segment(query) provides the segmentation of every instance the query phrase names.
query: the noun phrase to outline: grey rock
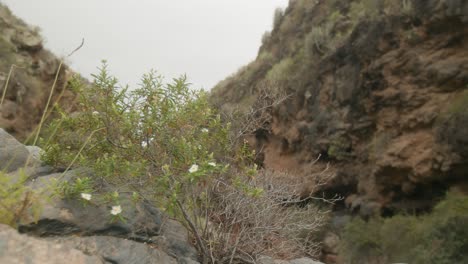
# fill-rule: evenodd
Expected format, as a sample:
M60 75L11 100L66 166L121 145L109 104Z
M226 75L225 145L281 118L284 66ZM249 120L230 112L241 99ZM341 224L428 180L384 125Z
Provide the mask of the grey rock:
M49 238L50 240L64 245L68 247L72 247L91 255L99 256L108 263L119 264L135 263L142 264L177 264L177 260L160 250L145 243L139 243L131 240L106 236L93 236L91 237L71 237Z
M183 257L185 258L178 258L177 262L179 263L177 264L201 264L197 261L193 260L194 259Z
M277 260L272 258L268 256L261 256L257 261L258 264L324 264L321 262L315 261L309 258L301 258L288 261L282 260Z
M48 263L49 264L60 264L64 263L73 264L94 264L105 263L99 257L88 255L68 245L54 243L49 241L45 241L19 234L17 231L6 225L0 225L0 263L17 264L25 263L36 264Z
M18 45L19 48L30 51L36 51L42 49L42 38L37 34L35 34L28 29L23 31L18 31L16 36L13 38L13 42Z
M197 251L186 241L179 240L169 239L163 236L156 237L152 237L151 242L157 247L173 256L177 257L180 263L193 263L188 260L196 261L197 257Z
M36 163L40 164L42 163L41 159L41 155L43 152L43 151L40 147L34 146L25 146L31 156L31 157Z
M29 152L24 145L19 142L12 136L2 129L0 127L0 171L12 172L24 166L29 156Z
M121 215L124 221L117 220L110 214L111 208L114 204L90 201L88 202L81 199L79 197L71 199L62 199L59 197L54 197L45 205L37 222L24 223L19 226L20 231L40 236L65 235L77 234L84 235L105 235L119 237L130 238L141 242L148 241L152 237L160 234L162 221L162 213L150 204L149 202L143 201L134 202L130 194L121 194L119 198L119 203L122 208ZM41 191L46 193L51 191L49 187L54 181L72 181L75 177L87 172L82 170L70 171L63 175L60 173L53 174L41 177L30 183L30 187L34 190Z
M188 234L186 229L178 222L170 219L166 219L162 226L160 235L152 238L152 242L158 247L171 254L180 257L179 262L182 263L191 263L186 261L190 259L194 261L197 260L197 251L189 242ZM185 261L181 261L182 259L186 259Z
M164 229L161 235L163 235L169 238L184 241L188 241L189 238L188 233L185 227L180 223L176 221L171 219L168 219L164 221L163 225Z
M302 258L298 259L292 260L291 259L290 264L324 264L321 262L315 261L309 258Z

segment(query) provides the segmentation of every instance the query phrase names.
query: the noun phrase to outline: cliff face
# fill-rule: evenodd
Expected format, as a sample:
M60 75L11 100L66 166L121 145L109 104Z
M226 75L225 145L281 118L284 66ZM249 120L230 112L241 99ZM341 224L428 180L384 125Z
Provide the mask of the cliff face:
M0 94L5 95L0 106L0 128L3 128L20 140L25 140L39 123L52 87L60 62L59 58L43 48L42 39L37 28L33 28L14 16L6 6L0 4ZM67 67L63 64L52 99L52 104L59 100L60 104L69 106L74 97L72 92L65 89L67 79L71 74ZM8 77L13 65L13 69L9 79Z
M256 60L213 88L212 100L226 111L238 106L244 108L258 95L259 87L268 86L272 92L279 89L291 95L290 99L273 109L273 119L268 130L257 131L251 142L263 155L263 165L269 168L292 171L303 179L305 189L315 173L330 163L335 178L321 190L329 194L339 193L346 198L341 205L365 215L377 212L391 214L397 210L425 210L451 187L467 191L468 156L468 2L452 0L372 1L365 0L343 1L298 1L291 1L284 13L275 15L275 27L271 34L266 34ZM320 154L319 163L313 163Z

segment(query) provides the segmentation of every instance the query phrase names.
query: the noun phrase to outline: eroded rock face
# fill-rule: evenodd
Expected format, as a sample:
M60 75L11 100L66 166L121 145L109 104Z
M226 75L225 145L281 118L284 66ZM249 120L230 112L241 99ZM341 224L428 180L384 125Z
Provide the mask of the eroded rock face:
M50 238L49 241L85 252L89 255L99 256L107 262L105 263L119 263L123 264L128 263L137 263L158 264L162 263L173 264L177 264L178 262L176 258L172 257L155 247L150 245L136 242L131 240L113 237L111 236L93 236L89 237L68 237Z
M27 160L30 153L23 144L19 143L15 138L0 128L0 170L5 170L3 171L9 172L14 171L24 166Z
M451 186L463 181L458 168L468 165L462 157L466 150L463 137L466 126L464 119L468 110L466 86L468 79L468 54L465 48L468 44L468 32L464 23L453 17L443 17L439 19L421 17L420 25L410 29L419 36L418 43L407 43L401 32L406 30L405 25L396 23L389 18L384 18L380 21L382 30L378 35L363 28L351 35L350 45L345 44L341 49L321 62L323 71L319 72L318 86L305 89L317 89L318 97L307 102L310 108L321 110L309 113L310 127L315 125L314 115L327 108L336 119L327 124L328 133L317 133L317 137L325 140L325 144L317 144L319 140L312 140L309 146L313 154L317 148L328 154L328 161L336 162L337 178L329 187L331 192L338 185L347 183L347 177L353 177L357 194L364 197L370 204L377 202L381 206L375 206L377 213L383 208L392 209L401 209L401 202L407 200L427 200L444 193ZM353 35L362 39L372 38L378 41L359 48L353 47ZM353 94L343 99L340 83L347 83ZM341 74L342 70L357 64L360 72ZM436 24L445 23L443 30L434 32ZM425 209L429 204L418 204L415 209ZM374 50L373 54L368 54L368 50ZM452 109L454 105L459 105L458 109ZM353 84L358 83L357 89Z
M130 194L119 194L119 204L123 210L120 216L123 220L114 219L111 213L113 203L104 203L92 200L87 202L78 198L74 199L54 197L44 204L40 214L36 219L20 223L18 227L20 232L39 237L75 248L89 254L100 256L110 263L187 263L196 264L198 256L196 251L190 243L187 231L181 224L167 217L150 203L143 200L135 201ZM46 194L48 198L52 193L51 184L59 182L72 182L80 175L92 175L88 169L71 170L66 173L55 173L43 175L36 173L29 174L34 178L28 184L31 189ZM37 167L35 171L40 171ZM12 173L12 178L16 175Z
M0 103L0 128L3 128L16 138L22 141L26 140L39 122L44 111L60 62L58 58L43 47L43 40L38 29L28 25L13 15L7 7L0 3L0 95L6 87L5 99ZM67 88L67 82L73 74L66 65L62 65L61 69L52 99L52 103L57 102L67 111L73 111L75 94ZM11 69L11 76L8 77Z
M353 27L349 36L333 49L308 55L300 54L307 46L307 33L315 27L323 29L332 14L343 14L342 21L336 22L331 34L336 35L351 22L346 17L354 1L345 1L332 5L323 0L309 5L291 2L282 21L290 22L274 29L269 40L261 48L259 58L247 68L253 72L242 71L214 88L213 99L222 108L245 104L244 99L255 94L256 87L266 80L267 73L273 63L265 59L266 52L280 61L292 57L297 65L283 84L283 89L292 94L291 100L280 105L274 112L269 134L250 141L262 153L264 167L295 172L304 182L304 186L330 162L332 167L329 171L335 178L321 190L331 195L338 193L346 198L348 209L366 216L377 214L390 214L396 210L426 210L450 188L465 186L468 167L468 42L468 5L466 1L433 0L429 1L410 0L412 15L387 15L382 9L377 17L362 20ZM234 96L238 90L244 90L247 83L250 93L244 97ZM320 154L322 159L317 164L311 165Z
M161 212L145 201L134 201L130 194L119 194L119 204L122 209L122 216L125 222L119 221L113 221L111 213L112 206L117 204L90 201L89 203L85 203L79 198L74 199L57 197L51 199L44 207L41 211L41 215L37 218L37 222L23 223L19 226L19 231L37 235L35 236L79 235L85 236L96 235L102 235L126 238L138 241L145 242L149 241L151 237L159 235L163 224L163 217ZM52 191L49 186L55 182L61 182L65 181L72 182L76 179L78 175L92 175L87 170L78 170L76 171L70 171L65 174L60 173L56 173L39 177L28 184L32 189L48 194L52 197Z
M17 231L6 225L0 225L0 263L20 264L21 263L41 263L60 264L64 263L75 264L101 264L105 263L104 260L95 255L86 254L70 245L56 243L34 238L19 234Z

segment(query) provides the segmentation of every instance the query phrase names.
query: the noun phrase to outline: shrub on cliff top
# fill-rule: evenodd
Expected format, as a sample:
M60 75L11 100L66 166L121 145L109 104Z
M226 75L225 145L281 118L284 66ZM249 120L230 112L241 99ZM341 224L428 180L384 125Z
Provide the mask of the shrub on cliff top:
M277 29L281 23L282 20L284 16L284 10L282 8L278 7L279 8L276 8L274 12L273 23L273 29Z

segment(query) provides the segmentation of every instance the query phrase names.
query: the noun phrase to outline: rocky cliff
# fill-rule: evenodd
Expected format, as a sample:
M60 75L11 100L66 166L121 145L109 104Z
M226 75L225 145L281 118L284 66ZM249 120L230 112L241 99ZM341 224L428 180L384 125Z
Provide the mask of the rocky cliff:
M267 128L257 129L250 141L262 155L263 166L293 172L304 181L305 190L312 181L314 173L321 170L329 163L334 176L333 180L321 190L328 195L340 194L346 199L336 205L338 209L346 207L365 216L376 213L387 215L403 210L414 212L426 210L449 189L455 188L467 191L468 145L468 2L453 0L368 1L364 0L342 1L320 1L292 0L284 13L278 10L273 31L265 34L257 59L216 86L212 93L212 101L227 112L236 107L244 110L259 96L260 87L268 87L273 94L276 90L286 91L290 98L272 110L272 119ZM319 155L319 163L313 163Z
M8 8L0 3L0 94L1 98L0 109L0 127L5 129L19 139L25 140L39 123L60 64L60 59L44 48L42 39L37 28L31 27L13 15ZM74 97L73 93L65 88L68 80L72 73L64 64L59 74L52 100L52 104L58 102L63 106L72 107L70 103Z

